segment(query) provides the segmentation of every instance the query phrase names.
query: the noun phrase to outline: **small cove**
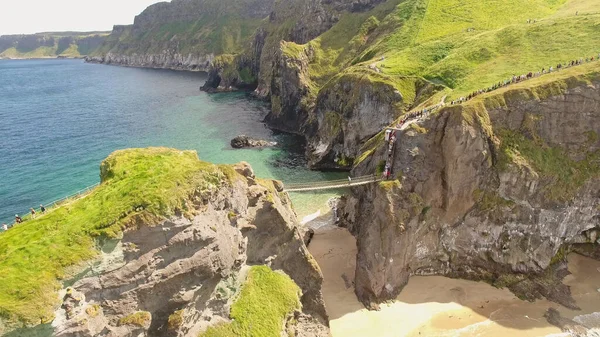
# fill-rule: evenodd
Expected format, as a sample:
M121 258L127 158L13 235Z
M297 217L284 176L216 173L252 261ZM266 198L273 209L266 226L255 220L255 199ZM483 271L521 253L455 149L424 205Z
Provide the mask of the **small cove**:
M229 164L244 160L250 163L258 176L292 182L315 181L343 178L345 174L320 172L308 170L302 154L301 138L273 132L261 122L269 110L263 103L250 98L244 93L207 94L197 90L206 78L204 73L179 72L164 70L129 68L87 64L80 60L0 60L0 222L12 222L14 214L22 215L31 207L37 207L99 182L99 164L110 153L119 149L134 147L163 146L197 151L200 159L211 162ZM300 218L323 206L336 192L292 193L295 208ZM282 145L275 148L232 150L229 145L230 139L240 134L275 141Z

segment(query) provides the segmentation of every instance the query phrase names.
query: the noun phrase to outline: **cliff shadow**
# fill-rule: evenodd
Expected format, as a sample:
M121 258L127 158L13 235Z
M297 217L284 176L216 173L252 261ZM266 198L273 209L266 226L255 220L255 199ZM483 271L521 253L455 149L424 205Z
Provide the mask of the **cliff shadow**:
M344 335L359 336L363 332L376 337L378 326L392 326L396 335L442 335L463 333L501 334L516 330L523 331L523 335L536 336L559 332L556 327L549 324L544 315L549 308L557 308L564 317L571 318L599 311L600 294L597 290L600 286L600 261L573 254L569 255L569 269L572 274L564 278L564 284L570 286L573 297L582 310L578 311L568 309L545 299L529 302L519 299L507 289L496 288L486 283L438 276L412 276L407 284L395 301L381 305L381 310L369 312L358 300L354 292L354 271L356 263L356 240L346 229L340 228L317 230L308 248L317 261L324 275L323 294L333 331L338 326L343 326ZM370 332L365 327L376 329Z

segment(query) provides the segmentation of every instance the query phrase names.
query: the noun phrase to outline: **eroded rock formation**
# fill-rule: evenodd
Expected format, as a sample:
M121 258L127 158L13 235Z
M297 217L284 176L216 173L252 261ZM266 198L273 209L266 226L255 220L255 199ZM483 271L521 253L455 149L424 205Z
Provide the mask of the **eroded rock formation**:
M302 312L296 312L296 324L289 324L288 331L297 330L308 336L328 336L327 319L321 293L322 274L303 242L304 230L298 223L280 183L256 179L250 166L242 163L235 167L237 172L231 187L216 190L195 206L194 217L176 216L159 223L140 223L137 229L126 232L118 244L106 248L104 257L114 256L106 268L97 268L73 285L75 296L80 299L67 317L64 309L59 309L54 323L56 336L195 336L210 325L228 321L232 299L244 281L248 264L269 264L273 269L285 271L302 289Z
M133 25L116 25L104 44L86 60L90 62L139 67L175 69L179 70L208 71L216 56L237 53L245 49L246 44L262 20L270 14L274 0L223 1L189 0L181 1L163 2L152 5L136 16Z
M598 151L600 144L600 82L597 76L591 83L574 77L530 88L511 88L489 95L463 106L445 108L414 128L408 128L399 134L394 163L394 180L375 185L353 189L353 194L346 199L344 220L359 242L355 285L358 297L367 307L376 308L378 303L395 297L407 282L409 276L437 274L486 281L500 287L507 287L522 298L532 300L543 296L571 308L577 308L567 288L560 281L568 272L563 263L566 253L573 250L598 257L598 235L600 228L600 159ZM355 169L355 175L372 173L387 156L387 147L381 138L370 156Z
M85 56L86 62L95 63L101 63L109 65L116 65L136 67L152 68L195 71L204 71L208 70L210 64L214 58L214 54L199 54L195 53L181 54L169 49L166 49L159 53L141 54L135 53L129 54L109 53L99 56Z

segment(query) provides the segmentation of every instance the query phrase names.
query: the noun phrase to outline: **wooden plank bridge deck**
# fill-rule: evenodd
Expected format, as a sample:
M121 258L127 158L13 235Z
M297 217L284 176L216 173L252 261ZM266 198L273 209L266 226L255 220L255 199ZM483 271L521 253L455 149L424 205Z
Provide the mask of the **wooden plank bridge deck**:
M345 188L364 185L378 182L383 179L378 179L378 177L374 175L365 175L367 176L355 177L350 180L345 179L326 181L313 182L303 183L297 183L285 184L284 192L297 192L312 191Z

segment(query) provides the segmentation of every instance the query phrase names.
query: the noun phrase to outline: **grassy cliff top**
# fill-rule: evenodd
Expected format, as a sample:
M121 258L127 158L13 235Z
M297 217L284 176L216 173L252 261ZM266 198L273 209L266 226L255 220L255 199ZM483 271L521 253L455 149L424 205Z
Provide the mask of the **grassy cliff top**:
M59 56L68 57L79 57L88 55L99 47L102 43L104 38L108 36L109 32L49 32L24 35L8 35L0 36L0 57L17 58L34 58L55 57Z
M311 51L310 76L318 85L324 85L342 71L367 74L375 71L392 83L411 76L421 78L444 87L449 99L465 95L473 91L491 86L510 77L536 71L583 57L597 57L600 52L597 33L600 22L600 2L593 0L513 0L491 1L469 0L389 0L366 12L342 14L338 23L322 35L302 46ZM403 96L414 96L413 88L407 88L408 92L402 92Z
M171 49L181 54L186 55L190 53L196 53L201 55L212 54L216 55L240 52L250 39L252 34L259 25L260 19L246 19L233 15L213 16L205 15L192 22L177 22L158 24L142 32L137 32L133 26L128 26L122 31L116 32L108 36L105 42L101 47L94 51L93 55L101 55L112 53L129 55L134 53L141 54L158 54Z
M98 253L95 237L118 237L124 229L143 224L152 224L179 211L185 214L192 211L191 202L198 197L230 182L236 173L230 166L218 166L200 161L195 151L182 151L164 148L118 150L101 163L101 184L86 197L68 203L15 227L0 235L0 317L11 322L34 324L51 320L53 316L53 308L58 303L57 290L61 288L60 280L69 277L67 270L95 257Z
M539 121L549 117L533 109L524 113L523 121L517 128L503 123L492 123L489 113L494 110L501 111L500 114L508 113L522 102L548 99L562 95L575 88L584 88L593 83L597 85L600 80L600 62L596 61L555 72L480 95L458 107L447 107L455 112L460 112L469 123L479 123L497 145L497 168L502 171L518 168L538 176L541 182L539 189L543 192L545 202L564 204L573 199L581 187L592 178L597 178L600 174L600 152L596 150L598 137L596 130L593 125L583 121L585 126L579 131L584 137L570 142L570 148L557 144L556 140L541 135L541 130L545 127ZM563 129L561 133L574 132Z
M94 55L101 55L111 53L130 55L134 53L141 54L159 54L169 50L185 55L192 53L203 55L213 54L215 55L241 52L248 45L255 31L269 12L274 0L194 0L192 1L178 1L158 3L151 6L137 16L133 25L117 27L109 37L101 48L95 51Z

